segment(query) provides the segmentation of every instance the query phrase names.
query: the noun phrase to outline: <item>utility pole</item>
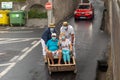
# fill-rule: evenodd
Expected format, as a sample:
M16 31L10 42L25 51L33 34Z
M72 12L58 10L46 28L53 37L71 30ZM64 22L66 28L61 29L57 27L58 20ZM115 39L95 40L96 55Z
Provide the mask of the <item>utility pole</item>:
M48 0L48 2L52 3L52 9L48 10L47 14L48 16L48 25L53 22L53 0Z
M83 3L83 0L81 0L81 3Z

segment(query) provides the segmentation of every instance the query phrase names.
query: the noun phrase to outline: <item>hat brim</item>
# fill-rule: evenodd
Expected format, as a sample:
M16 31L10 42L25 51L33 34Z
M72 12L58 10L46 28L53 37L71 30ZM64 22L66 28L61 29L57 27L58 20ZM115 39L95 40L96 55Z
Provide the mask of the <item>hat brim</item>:
M68 26L67 22L66 24L63 24L63 26Z
M64 24L66 25L62 25L64 26L68 26L68 24Z
M49 26L49 28L54 28L56 26Z
M55 26L51 26L48 28L55 28Z
M50 35L53 36L58 36L56 35Z

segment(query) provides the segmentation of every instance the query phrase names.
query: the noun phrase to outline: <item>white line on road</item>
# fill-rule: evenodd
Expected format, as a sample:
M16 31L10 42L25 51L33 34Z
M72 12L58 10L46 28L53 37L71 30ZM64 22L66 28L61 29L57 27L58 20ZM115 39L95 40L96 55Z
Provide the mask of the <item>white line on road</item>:
M11 62L15 61L19 56L15 56L9 61Z
M7 39L10 41L17 40L19 39L13 38L11 39Z
M7 41L0 42L0 44L5 44L12 43L21 42L30 41L27 39L24 40L14 41L7 42Z
M38 37L34 38L0 38L0 40L7 39L41 39Z
M7 33L9 31L0 31L0 33Z
M19 57L17 62L11 63L11 65L7 67L4 71L0 73L0 78L1 78L11 70L16 64L16 63L20 61L27 56L29 52L33 50L34 48L40 44L40 41L39 41L34 45L22 55Z
M0 31L0 33L30 33L34 31L32 31Z
M1 39L0 37L0 41L4 40L5 39Z
M24 52L28 50L30 48L28 47L25 48L21 51Z
M19 61L23 59L24 57L28 55L29 52L33 50L36 46L40 44L40 41L39 41L34 45L22 55L18 58Z
M8 38L4 39L6 40L0 41L0 44L4 44L13 43L21 42L33 40L34 39L30 38L26 39L28 38L20 39L15 38L17 39L6 39Z
M37 41L34 41L30 44L34 45Z
M7 53L0 53L0 55L5 55Z
M0 78L2 78L5 74L9 72L10 69L14 67L16 63L11 63L11 65L7 67L4 71L0 73Z
M5 66L11 65L13 63L7 63L3 64L0 64L0 67Z

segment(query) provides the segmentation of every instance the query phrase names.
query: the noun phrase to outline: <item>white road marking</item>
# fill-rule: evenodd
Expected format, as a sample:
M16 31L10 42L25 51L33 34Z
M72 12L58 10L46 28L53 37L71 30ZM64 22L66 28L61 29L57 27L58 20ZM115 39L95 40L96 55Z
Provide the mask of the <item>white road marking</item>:
M37 38L0 38L0 40L9 39L41 39L39 37Z
M24 52L28 50L30 48L28 47L25 48L21 51Z
M11 42L7 41L0 42L0 44L4 44L13 43L19 42L30 41L27 39L23 40L17 41L9 41Z
M0 33L7 33L9 31L0 31Z
M0 73L0 78L1 78L11 70L17 63L18 62L25 58L28 54L28 53L34 49L34 48L40 44L40 40L28 50L22 55L19 57L17 62L11 63L12 64L5 69L5 70Z
M34 31L32 31L0 31L0 33L30 33Z
M5 55L7 53L0 53L0 55Z
M0 44L4 44L13 43L19 42L28 41L36 39L41 39L39 38L0 38L1 42L0 40Z
M12 39L7 39L12 41L13 40L19 40L14 38Z
M9 61L11 62L15 61L19 56L15 56Z
M0 39L0 41L1 41L5 39Z
M13 63L7 63L3 64L0 64L0 67L5 66L11 65Z
M34 41L30 44L34 45L37 41Z
M2 78L5 74L9 72L9 70L10 70L14 67L16 63L11 63L11 65L7 67L4 71L0 73L0 78Z
M37 42L37 43L30 48L29 47L29 51L28 49L23 55L21 55L18 59L20 62L24 57L28 55L29 52L33 50L36 46L40 44L40 41Z

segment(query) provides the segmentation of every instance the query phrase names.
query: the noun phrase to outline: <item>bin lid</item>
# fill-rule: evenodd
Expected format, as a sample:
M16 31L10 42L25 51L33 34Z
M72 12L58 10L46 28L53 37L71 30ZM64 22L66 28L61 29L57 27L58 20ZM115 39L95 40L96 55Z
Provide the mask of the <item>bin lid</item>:
M0 13L9 13L11 11L9 10L0 10Z
M20 13L25 13L25 11L12 11L10 12L11 14L13 13L22 14Z

